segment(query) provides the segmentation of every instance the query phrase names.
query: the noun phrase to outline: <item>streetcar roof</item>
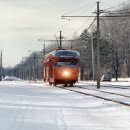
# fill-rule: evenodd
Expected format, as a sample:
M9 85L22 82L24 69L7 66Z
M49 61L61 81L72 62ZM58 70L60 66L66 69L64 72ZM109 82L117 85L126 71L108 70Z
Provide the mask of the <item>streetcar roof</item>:
M55 57L71 57L78 58L80 54L79 53L79 52L72 50L54 50L56 51L52 51L51 54Z

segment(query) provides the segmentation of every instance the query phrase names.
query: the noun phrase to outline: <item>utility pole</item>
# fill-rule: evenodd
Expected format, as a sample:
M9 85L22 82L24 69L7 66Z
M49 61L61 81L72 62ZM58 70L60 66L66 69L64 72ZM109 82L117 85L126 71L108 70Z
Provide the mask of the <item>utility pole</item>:
M23 81L23 58L21 64L21 70L20 68L21 72L21 76L19 77L21 77L21 81Z
M101 12L99 9L99 2L97 2L97 13L96 11L97 17L96 15L97 19L97 87L99 90L100 86L100 45L99 41L100 37L99 24L99 16ZM62 18L67 17L74 17L72 18L77 17L96 17L94 16L62 16ZM104 16L103 15L103 17L104 17Z
M104 11L103 10L99 10L99 2L97 2L97 10L96 14L97 20L97 73L96 71L97 75L97 87L99 90L100 86L100 76L101 78L100 71L100 33L99 29L100 31L99 26L99 17L106 18L106 17L109 18L109 17L112 18L118 18L116 17L120 18L125 17L130 17L130 15L128 14L120 14L120 15L117 13L113 13L112 15L102 16L98 16L102 13L104 13ZM88 17L94 17L96 16L62 16L62 18L69 18L70 20L70 17L73 18L82 18L85 17L83 18ZM118 15L115 15L116 14Z
M36 82L36 53L34 53L34 82Z
M92 65L93 77L93 81L95 81L95 64L94 60L95 62L94 57L94 52L93 39L93 32L92 30L91 37L91 43L92 55Z
M44 63L45 51L45 44L43 44L43 52L44 56L43 54L42 65L43 65L42 68L42 77L44 80L44 66L45 68Z
M99 24L99 17L100 13L99 6L99 2L97 2L97 87L99 90L100 86L100 41L99 43L100 37Z
M62 32L60 30L60 44L59 49L63 48L62 47Z
M71 51L73 49L72 45L72 41L71 44Z
M43 44L43 59L45 56L45 44Z
M1 50L0 62L0 81L2 81L2 52Z

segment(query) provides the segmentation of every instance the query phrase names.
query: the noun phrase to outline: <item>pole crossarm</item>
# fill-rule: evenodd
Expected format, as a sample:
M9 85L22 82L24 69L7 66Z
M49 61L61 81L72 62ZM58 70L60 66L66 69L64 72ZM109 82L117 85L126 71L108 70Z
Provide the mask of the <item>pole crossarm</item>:
M57 42L57 40L44 40L42 41L49 42ZM71 42L75 40L62 40L62 42L67 42L65 41Z
M71 40L67 39L69 40L62 40L62 42L73 42L75 40ZM44 41L53 42L57 42L57 40L42 40ZM59 41L58 40L58 42L59 42Z
M85 17L83 18L87 17L85 18L92 17L97 17L95 16L62 16L62 19L67 18L80 18ZM130 15L112 15L110 16L98 16L101 17L130 17Z
M74 18L81 17L97 17L95 16L62 16L61 15L62 19L72 17L76 17Z

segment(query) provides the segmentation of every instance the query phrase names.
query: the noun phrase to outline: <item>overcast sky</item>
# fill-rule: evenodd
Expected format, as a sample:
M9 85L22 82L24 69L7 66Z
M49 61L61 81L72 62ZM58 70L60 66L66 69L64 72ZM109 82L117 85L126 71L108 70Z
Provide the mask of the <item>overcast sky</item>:
M85 20L78 20L80 19L70 21L61 19L61 16L67 13L70 15L92 15L91 11L92 12L96 10L96 0L0 0L0 48L3 52L3 63L4 67L10 66L14 66L15 65L21 61L22 57L28 56L29 54L28 50L41 50L43 45L42 46L43 42L38 42L38 39L48 39L55 40L54 34L58 36L59 36L59 31L62 30L63 35L67 38L71 38L74 33L76 32L80 34L82 30L88 27L92 21L91 22L91 18L88 22L84 19ZM101 9L105 9L113 6L118 5L123 2L126 2L123 0L102 0L100 6ZM83 6L83 10L75 10ZM74 10L72 13L68 13L73 10Z

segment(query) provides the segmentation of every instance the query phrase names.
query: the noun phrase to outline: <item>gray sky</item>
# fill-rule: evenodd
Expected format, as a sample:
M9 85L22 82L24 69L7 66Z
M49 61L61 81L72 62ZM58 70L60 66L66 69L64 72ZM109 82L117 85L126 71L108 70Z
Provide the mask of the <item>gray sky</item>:
M88 19L80 20L72 20L70 21L61 19L61 16L66 13L70 12L73 10L84 6L83 10L74 11L68 15L81 15L92 15L91 11L92 12L96 10L96 0L54 0L56 1L48 0L0 0L0 48L3 52L3 63L4 67L11 66L13 66L20 62L22 58L29 55L28 50L41 50L43 45L42 46L43 42L38 42L38 38L44 39L48 39L55 40L54 34L58 36L59 36L59 31L62 30L63 34L63 36L67 38L71 38L76 31L78 36L78 34L80 34L83 29L87 28L92 21L91 22L91 18L87 23L86 20ZM101 9L105 9L113 6L118 5L123 2L126 2L123 0L102 0L100 6ZM86 23L82 29L81 26L85 23ZM91 5L92 6L87 6L87 5Z

